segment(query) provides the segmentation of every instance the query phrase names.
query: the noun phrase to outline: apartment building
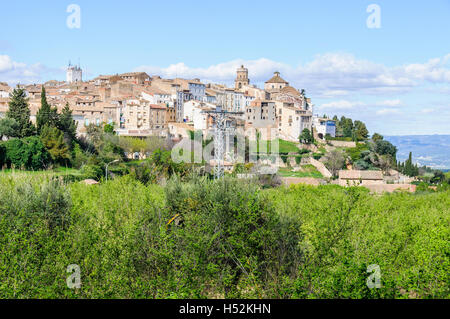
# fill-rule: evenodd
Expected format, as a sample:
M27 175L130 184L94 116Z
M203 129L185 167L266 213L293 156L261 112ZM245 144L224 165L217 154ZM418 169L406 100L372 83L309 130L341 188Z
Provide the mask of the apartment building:
M294 106L294 103L290 103L277 101L275 102L276 108L277 126L279 134L284 138L290 140L294 141L298 141L298 139L304 129L312 130L312 113L306 110L300 109Z
M250 126L256 128L262 128L266 127L275 126L276 122L276 105L274 101L255 100L247 107L244 115L247 126Z

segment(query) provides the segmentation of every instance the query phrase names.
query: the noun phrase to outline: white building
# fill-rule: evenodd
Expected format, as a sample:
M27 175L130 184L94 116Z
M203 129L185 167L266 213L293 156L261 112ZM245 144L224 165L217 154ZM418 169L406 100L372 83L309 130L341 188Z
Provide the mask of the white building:
M72 66L69 62L69 65L66 72L66 82L71 83L82 82L82 69L78 66Z
M316 129L319 138L324 139L327 134L328 134L332 137L336 137L336 125L335 121L330 119L317 117L314 117L313 121L313 125Z
M206 107L202 107L200 108L194 108L193 113L193 121L195 131L200 130L203 132L204 136L206 136L209 129L210 129L212 125L212 121L211 116L203 112L206 111L210 111L214 109Z
M191 101L185 102L183 106L183 122L190 123L194 122L194 114L196 109L204 110L205 109L214 109L217 107L214 105L209 103L205 103L192 100Z
M285 139L292 141L297 141L304 129L307 129L311 131L312 123L312 114L310 111L294 107L294 103L291 103L276 101L276 111L278 127L278 131L281 136Z

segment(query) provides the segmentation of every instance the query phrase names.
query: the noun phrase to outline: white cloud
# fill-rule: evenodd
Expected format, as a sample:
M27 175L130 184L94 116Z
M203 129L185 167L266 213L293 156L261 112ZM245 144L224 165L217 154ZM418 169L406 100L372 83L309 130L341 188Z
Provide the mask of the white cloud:
M387 100L369 103L358 101L353 101L343 100L333 101L319 105L317 106L321 109L347 110L358 109L362 109L366 110L370 107L392 107L390 108L398 107L402 105L402 101L398 99L393 100Z
M331 109L344 110L353 109L356 107L360 107L365 106L365 104L361 102L354 102L345 100L341 100L339 101L335 101L323 104L319 106L322 109Z
M263 58L256 60L235 60L202 68L192 68L183 63L174 64L164 68L152 66L140 66L134 71L145 71L152 75L156 74L165 77L172 77L199 78L206 82L216 82L232 84L234 80L236 69L243 64L249 69L249 75L253 83L261 84L271 77L274 71L280 71L283 77L293 86L306 89L307 93L316 97L327 98L350 95L357 93L377 95L382 94L395 94L408 92L427 83L440 83L446 86L450 84L450 54L444 57L432 59L423 64L419 63L392 67L388 67L381 64L357 58L350 54L344 53L327 53L315 56L314 60L303 65L293 66Z
M375 103L379 106L397 107L402 105L402 101L398 99L394 99L396 100L387 100Z
M425 114L429 114L435 112L435 109L431 108L424 108L426 109L422 109L421 112L421 113Z
M431 156L421 156L417 157L417 160L428 161L432 161L433 159L433 157Z
M385 108L386 109L381 109L376 112L377 115L397 115L401 113L399 110L395 109L391 109Z
M275 70L286 71L290 69L290 66L263 58L257 60L246 61L240 59L214 65L204 68L193 68L189 67L184 63L173 64L165 68L150 66L142 66L135 68L135 71L143 71L153 75L159 75L163 77L172 78L178 77L187 78L199 78L206 82L233 82L236 76L236 69L244 64L249 70L249 76L254 81L268 80L267 76L274 72Z
M450 83L450 53L442 58L434 58L423 64L411 64L404 67L404 72L406 76L420 80L428 81L434 83Z
M8 82L8 83L13 85L19 83L27 84L30 83L36 83L41 82L44 75L50 73L58 73L60 70L48 68L43 65L39 63L28 65L27 64L13 61L10 56L6 55L0 55L0 81Z

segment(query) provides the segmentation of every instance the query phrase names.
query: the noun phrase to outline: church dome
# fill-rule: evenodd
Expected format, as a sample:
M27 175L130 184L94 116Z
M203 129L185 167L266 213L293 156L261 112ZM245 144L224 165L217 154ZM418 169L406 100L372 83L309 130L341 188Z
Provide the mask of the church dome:
M281 88L281 93L297 97L301 97L301 93L297 90L294 88L290 86L287 86L282 89Z
M271 79L264 83L272 84L270 83L279 83L288 84L288 82L284 80L284 79L280 77L280 73L278 72L273 73L275 74Z

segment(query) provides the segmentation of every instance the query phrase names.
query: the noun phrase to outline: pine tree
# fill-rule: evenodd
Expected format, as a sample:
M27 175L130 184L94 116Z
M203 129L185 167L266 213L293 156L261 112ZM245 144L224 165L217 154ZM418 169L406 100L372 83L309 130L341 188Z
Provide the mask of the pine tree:
M65 106L62 111L62 112L59 117L58 126L59 129L64 132L65 138L69 141L69 145L70 143L76 140L77 123L72 117L72 111L71 111L68 103L67 102Z
M6 113L6 117L15 120L17 124L17 130L12 137L16 137L21 138L31 136L35 134L35 128L30 119L30 110L25 92L25 90L17 87L10 96L9 108Z
M56 127L58 122L58 118L57 109L50 106L47 101L45 88L43 87L42 86L41 99L41 107L38 111L36 116L36 120L37 130L39 134L42 130L44 126Z
M64 135L62 131L55 127L45 125L42 127L41 138L42 142L49 153L54 163L65 164L69 161L70 157L69 149L64 141Z
M340 123L342 128L344 137L353 137L353 131L354 127L352 119L343 117L341 119L341 123Z
M356 132L356 134L357 140L361 141L366 140L369 136L369 131L368 131L366 126L363 122L359 121L355 121L354 125L354 129Z
M372 139L375 143L376 142L379 140L383 140L384 138L383 136L377 133L374 133L372 137Z

